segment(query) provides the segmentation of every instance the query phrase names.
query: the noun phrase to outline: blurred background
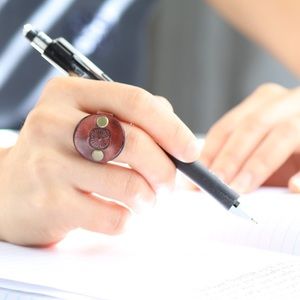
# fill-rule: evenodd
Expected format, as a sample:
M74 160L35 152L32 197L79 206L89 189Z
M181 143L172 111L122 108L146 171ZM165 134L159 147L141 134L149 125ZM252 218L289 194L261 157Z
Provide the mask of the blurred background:
M146 86L155 93L163 95L171 101L177 114L196 132L204 133L211 125L229 109L241 101L262 83L273 82L292 88L298 84L297 78L275 59L269 55L266 51L244 37L227 23L212 9L202 0L159 0L151 21L151 57L150 76Z
M290 88L297 84L297 78L263 49L246 39L228 24L201 0L78 0L0 0L0 128L20 128L27 114L35 105L46 82L52 77L59 74L32 49L22 35L22 26L29 21L37 28L45 31L52 37L64 36L82 52L89 57L114 80L140 86L153 93L162 95L170 100L177 114L197 133L205 133L211 125L229 109L241 101L259 85L266 82L275 82Z

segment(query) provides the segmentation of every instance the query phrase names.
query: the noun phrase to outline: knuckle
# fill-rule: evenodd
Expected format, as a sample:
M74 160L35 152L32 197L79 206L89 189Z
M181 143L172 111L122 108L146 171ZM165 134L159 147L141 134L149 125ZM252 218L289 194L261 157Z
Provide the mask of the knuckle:
M166 167L161 169L163 170L161 177L161 180L163 183L168 182L173 182L175 181L176 173L176 169L172 163L170 166L166 166Z
M166 98L162 96L156 96L156 99L158 99L159 103L163 105L168 109L173 112L174 112L174 110L173 106L170 101Z
M128 173L128 177L127 175L126 180L124 183L124 193L127 199L132 200L136 198L141 192L143 188L142 181L140 177L137 173L136 171L132 170L129 172Z
M190 156L191 152L191 148L195 142L195 139L192 134L187 134L186 127L182 123L178 122L174 122L173 126L167 128L164 130L168 130L168 140L171 142L180 146L177 151L181 151L177 153L177 154L187 158L187 157L188 154ZM200 157L194 157L194 159L198 159ZM191 159L191 157L190 157L187 159Z
M265 83L259 86L254 92L254 93L259 94L265 95L272 94L277 94L282 92L286 90L285 88L280 85L276 84L277 83L273 83L269 82L271 83Z
M122 233L124 229L126 222L127 221L129 216L129 212L126 208L118 207L114 213L110 215L109 220L109 224L108 233L112 235L116 235Z
M173 186L175 181L176 175L176 169L173 163L166 163L162 162L161 164L156 167L157 169L155 170L157 170L153 176L151 176L150 181L152 184L153 189L157 191L161 188L166 187Z
M172 129L172 132L169 133L171 133L170 140L174 141L174 142L182 139L180 138L185 135L182 134L184 130L183 129L182 124L181 124L178 122L176 122L176 125L175 123ZM186 148L188 148L188 146L190 145L186 144Z
M153 111L153 105L152 97L153 97L150 93L145 90L141 88L135 88L137 87L133 88L128 99L127 104L128 105L130 110L135 114L140 114L147 115Z
M48 101L51 101L51 103L57 101L61 102L61 98L64 97L66 100L70 98L70 93L72 93L71 97L74 97L75 93L71 92L76 88L77 93L79 89L78 87L78 79L74 78L62 77L54 77L49 80L46 84L42 92L38 105ZM77 84L75 87L76 82Z
M23 127L23 131L26 136L28 140L33 141L38 140L38 142L43 142L43 144L48 141L50 137L55 137L60 132L59 128L64 128L69 121L66 117L65 120L60 114L55 112L53 108L49 108L46 106L41 107L37 107L30 112L27 117Z
M44 89L45 93L47 91L51 92L55 92L59 90L61 90L67 86L65 85L69 85L71 81L70 79L63 77L52 77L46 84Z
M279 137L277 138L280 140L288 140L296 138L299 138L299 133L300 129L299 122L297 122L293 120L290 121L281 123L276 129L275 131L275 135Z
M290 139L290 138L295 136L295 128L293 123L289 122L286 122L282 123L273 130L273 137L277 137L281 139L279 140L285 140Z
M232 162L238 163L237 162L240 160L237 152L235 149L229 148L231 149L227 149L223 152L222 157L222 161L227 163L229 162L233 163Z
M207 136L211 141L211 139L213 140L217 139L222 136L226 136L230 134L233 130L233 124L236 122L233 122L232 118L228 117L225 115L226 116L212 126L208 131Z
M40 182L41 186L45 186L56 179L56 178L61 177L61 175L66 169L64 166L62 161L57 161L59 160L55 158L55 154L51 153L49 150L46 152L40 151L31 157L28 162L29 162L30 169L36 181Z
M135 127L130 127L129 131L128 131L126 136L125 141L130 147L130 148L135 150L133 151L139 151L140 146L142 143L143 145L142 140L146 140L143 137L142 131L139 128Z
M141 152L147 147L152 147L153 142L151 139L145 132L138 128L134 127L132 127L128 133L128 139L126 136L126 143L130 144L130 148L134 151ZM154 182L158 184L167 182L172 181L175 179L176 170L173 164L168 162L168 160L162 158L161 162L163 163L164 167L160 166L154 166L157 171L154 175L155 176L151 176L151 182Z
M245 167L245 169L249 171L252 175L253 173L253 178L255 178L258 180L267 176L273 168L274 163L273 158L271 155L269 156L261 153L256 155L249 161Z
M25 122L24 127L26 130L26 134L30 134L30 140L32 140L38 137L46 137L44 136L48 134L47 124L49 124L50 118L49 114L47 114L44 110L35 108L37 109L32 110L28 115Z
M300 87L297 87L292 90L292 94L294 94L298 96L299 96L300 92Z
M265 130L270 127L270 123L269 118L262 114L250 114L244 119L242 127L244 128L245 132L255 132Z
M264 157L260 156L254 160L252 167L253 167L253 173L258 175L257 178L265 177L265 174L267 174L272 170L273 160L268 158L269 157L262 156Z

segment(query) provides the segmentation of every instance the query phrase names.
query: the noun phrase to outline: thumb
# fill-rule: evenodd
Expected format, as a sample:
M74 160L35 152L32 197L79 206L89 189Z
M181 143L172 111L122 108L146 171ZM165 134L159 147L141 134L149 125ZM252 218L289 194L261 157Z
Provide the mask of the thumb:
M288 184L289 190L294 193L300 193L300 172L297 173L290 178Z

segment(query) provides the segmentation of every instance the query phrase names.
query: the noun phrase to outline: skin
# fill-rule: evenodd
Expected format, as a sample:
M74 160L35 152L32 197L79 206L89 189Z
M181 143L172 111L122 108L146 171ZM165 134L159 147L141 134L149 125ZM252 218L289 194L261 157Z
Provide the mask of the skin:
M254 190L261 185L282 186L288 186L294 192L300 192L300 107L299 103L300 95L300 88L289 90L274 84L265 84L257 89L244 101L226 114L212 126L207 135L204 147L201 154L201 161L226 182L241 193L246 193Z
M170 104L165 98L155 96L139 88L118 83L103 82L74 78L57 78L50 81L45 88L38 103L28 116L15 146L8 149L0 149L0 239L14 244L44 246L60 241L70 230L81 227L93 231L108 234L116 234L122 231L131 210L138 212L144 205L153 205L157 191L162 187L172 187L175 179L175 167L164 152L158 145L179 159L186 161L194 161L199 157L200 151L195 137L192 133L174 113ZM84 117L100 111L113 113L121 122L125 132L126 140L123 151L113 163L99 165L84 159L74 149L72 137L75 126ZM105 201L105 197L117 201Z
M300 156L299 152L300 134L300 110L299 105L300 95L299 88L289 90L274 84L265 84L259 88L243 102L228 113L213 125L209 131L201 157L202 161L235 189L242 193L253 191L260 185L287 186L294 192L300 192ZM300 58L299 54L300 44L300 2L296 0L283 0L249 1L231 0L227 1L219 0L207 0L219 13L239 30L253 40L264 47L272 54L280 60L292 71L299 76L300 72Z
M158 144L176 157L185 161L192 161L199 157L199 151L193 135L173 112L169 103L163 98L154 96L140 89L116 83L93 82L81 79L54 79L47 85L36 108L29 114L16 145L9 149L0 149L0 239L21 245L48 245L61 239L71 230L79 227L108 234L116 234L122 230L131 209L136 211L147 203L153 203L157 190L161 187L174 185L175 168ZM248 192L263 184L289 186L293 191L300 192L300 176L298 172L300 164L299 143L299 89L289 90L273 85L264 85L215 124L209 132L201 157L203 162L240 192ZM241 31L265 47L296 73L300 75L300 59L299 55L300 41L300 2L296 0L238 1L209 0L208 2ZM126 135L125 149L115 161L129 164L131 168L119 164L97 165L83 159L75 152L72 142L73 128L85 115L105 111L113 113L122 121ZM106 202L104 196L119 202ZM95 197L92 192L102 196Z
M264 47L296 74L300 77L300 59L299 55L300 43L300 2L297 0L266 0L262 1L258 0L247 1L235 0L206 0L212 6L227 20L231 23L239 30L253 40Z

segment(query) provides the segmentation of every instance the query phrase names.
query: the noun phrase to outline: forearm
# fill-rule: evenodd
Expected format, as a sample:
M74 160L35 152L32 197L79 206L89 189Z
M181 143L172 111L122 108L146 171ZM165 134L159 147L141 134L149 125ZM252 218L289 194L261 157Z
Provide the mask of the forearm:
M296 0L268 0L262 1L256 0L250 1L242 0L229 0L225 1L219 0L207 0L207 2L217 9L223 16L242 32L265 47L275 56L279 59L291 70L300 77L300 17L300 1Z

